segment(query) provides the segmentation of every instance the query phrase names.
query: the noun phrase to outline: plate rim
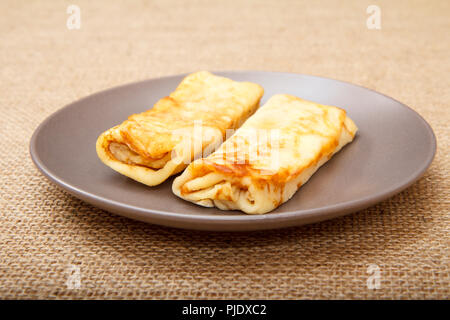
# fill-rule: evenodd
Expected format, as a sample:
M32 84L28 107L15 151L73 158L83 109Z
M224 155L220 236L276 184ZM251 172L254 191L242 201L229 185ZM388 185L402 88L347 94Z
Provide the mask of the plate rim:
M226 226L234 222L246 225L244 231L281 228L290 226L301 225L303 220L314 217L312 223L335 218L350 213L362 210L387 199L409 187L421 178L431 164L436 154L437 144L436 137L431 126L418 112L401 102L389 96L363 86L344 81L326 77L299 73L253 70L223 70L221 71L210 71L216 75L252 73L290 75L288 76L303 76L325 80L335 81L361 88L394 101L411 113L422 123L430 136L432 151L428 155L421 168L416 171L413 176L380 192L359 199L341 202L336 204L314 208L299 210L293 210L274 214L252 215L247 214L237 215L217 215L187 214L150 209L127 204L82 190L64 181L64 178L60 177L52 172L39 157L39 152L35 149L38 137L43 128L55 117L59 114L77 106L80 102L124 88L147 82L183 77L190 73L187 73L151 78L128 83L102 90L81 98L64 106L47 116L35 129L29 142L29 151L34 164L49 180L76 197L93 205L122 216L150 223L186 229L225 231L240 231ZM263 224L251 225L255 222L262 222L267 223L272 222L284 222L284 225L261 225ZM186 226L174 225L175 222L199 223L199 226ZM112 206L119 210L108 208ZM130 211L135 217L130 217ZM168 220L173 223L163 223ZM150 220L161 220L155 222ZM201 227L206 223L206 227ZM299 220L298 224L294 223Z

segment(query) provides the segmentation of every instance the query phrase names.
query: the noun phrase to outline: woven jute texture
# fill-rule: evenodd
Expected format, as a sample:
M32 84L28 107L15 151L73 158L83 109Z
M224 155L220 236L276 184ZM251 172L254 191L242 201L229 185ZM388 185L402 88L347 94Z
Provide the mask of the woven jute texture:
M269 298L273 299L322 298L389 298L448 299L450 294L449 255L449 147L450 1L399 1L255 1L29 1L1 0L0 5L0 156L1 179L0 208L0 298L136 298L140 299L193 298ZM46 180L33 165L28 152L29 139L38 124L55 111L76 99L113 86L149 78L206 69L211 70L260 70L293 72L323 76L351 82L382 92L412 107L432 125L438 141L438 151L430 168L420 180L402 193L364 211L322 223L288 229L250 233L207 233L173 229L137 222L102 211L71 196ZM81 30L67 30L67 8L72 2L81 8ZM366 26L367 6L377 4L381 10L381 30L369 30ZM378 265L380 273L380 289L368 289L367 282L371 264ZM74 279L78 273L80 277L79 287Z

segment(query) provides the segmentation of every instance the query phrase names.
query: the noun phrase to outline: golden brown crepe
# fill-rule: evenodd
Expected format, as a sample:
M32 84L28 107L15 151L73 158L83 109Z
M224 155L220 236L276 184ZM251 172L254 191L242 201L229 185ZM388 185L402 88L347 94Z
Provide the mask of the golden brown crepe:
M232 137L222 144L218 150L209 156L192 162L180 176L175 179L172 188L174 193L181 198L206 207L217 207L223 210L232 210L237 209L249 214L261 214L269 212L290 199L301 186L307 182L314 172L345 145L353 140L357 127L344 110L336 107L323 105L303 100L294 96L278 94L274 96L240 127Z
M98 157L107 165L118 172L144 184L151 186L160 184L170 176L183 170L195 157L204 156L213 151L213 147L222 143L227 129L233 129L238 127L258 108L263 92L262 86L248 82L237 82L227 78L217 76L205 71L189 74L170 95L160 100L148 111L130 116L126 121L108 130L99 136L96 146Z

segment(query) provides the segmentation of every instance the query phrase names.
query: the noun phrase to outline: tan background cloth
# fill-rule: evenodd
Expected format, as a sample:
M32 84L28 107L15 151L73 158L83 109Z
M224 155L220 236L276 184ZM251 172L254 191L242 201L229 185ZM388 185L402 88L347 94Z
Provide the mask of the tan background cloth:
M450 2L445 0L401 1L188 1L28 1L2 0L0 4L0 116L1 183L0 206L0 298L374 298L449 298L449 144ZM422 179L400 194L367 210L326 222L290 229L250 233L210 233L171 229L129 220L95 208L69 195L47 181L33 165L28 154L29 140L35 128L50 114L76 99L113 86L154 77L203 70L261 70L303 73L349 81L387 94L415 109L431 124L437 136L438 150L434 162ZM66 7L73 2L81 8L81 30L68 31ZM381 7L381 30L368 30L366 7L375 3ZM369 264L378 264L381 272L381 289L372 291L366 287ZM80 267L81 285L79 289L69 289L66 284L71 264Z

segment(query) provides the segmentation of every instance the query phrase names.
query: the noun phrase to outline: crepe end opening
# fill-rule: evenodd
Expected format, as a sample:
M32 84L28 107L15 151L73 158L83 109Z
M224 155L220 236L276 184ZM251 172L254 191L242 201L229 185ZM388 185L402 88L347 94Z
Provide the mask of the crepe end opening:
M183 174L175 179L173 186L173 192L181 198L199 205L210 207L216 207L222 210L240 210L248 214L261 214L269 212L279 205L281 194L280 190L274 190L269 183L262 184L252 183L251 178L249 177L237 179L225 174L203 168L201 175L195 172L190 167Z
M134 151L126 144L118 141L113 137L111 132L109 130L100 135L96 144L97 153L99 157L106 165L110 165L111 162L118 162L125 165L143 167L152 170L160 170L171 160L171 156L170 152L164 153L160 158L151 158Z

